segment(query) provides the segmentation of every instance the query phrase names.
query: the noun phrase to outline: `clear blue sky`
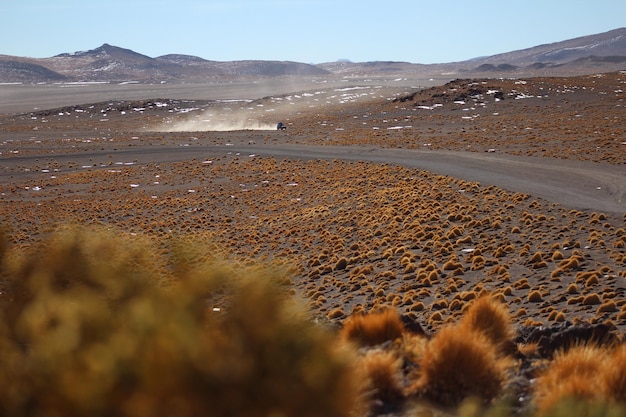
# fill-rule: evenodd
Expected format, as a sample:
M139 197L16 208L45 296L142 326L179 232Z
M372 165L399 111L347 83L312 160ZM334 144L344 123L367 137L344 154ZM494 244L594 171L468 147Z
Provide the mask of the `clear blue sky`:
M153 57L173 53L187 54L220 61L248 59L283 60L317 63L348 59L356 62L382 60L430 63L457 61L505 52L602 32L626 26L626 0L534 0L518 1L496 0L390 0L384 1L322 0L126 0L0 0L0 54L34 57L48 57L62 53L93 49L105 43L129 49Z

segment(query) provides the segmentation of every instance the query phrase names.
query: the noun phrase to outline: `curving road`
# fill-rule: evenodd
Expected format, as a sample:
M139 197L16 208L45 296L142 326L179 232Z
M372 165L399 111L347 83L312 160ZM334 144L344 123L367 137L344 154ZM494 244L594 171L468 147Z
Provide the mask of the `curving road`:
M526 193L576 209L587 209L622 215L626 213L626 167L612 166L602 164L534 157L521 157L502 154L423 150L389 149L358 147L313 147L301 145L247 145L245 146L228 146L229 151L243 152L280 157L308 159L336 159L382 163L390 163L425 170L434 173L496 186L511 191Z
M134 160L137 164L183 161L238 153L245 155L273 156L279 158L304 159L346 160L396 164L462 179L479 182L483 185L493 185L510 191L527 193L575 209L585 209L626 216L626 166L615 166L595 163L534 157L523 157L504 154L425 150L390 149L356 146L312 146L297 144L246 144L242 142L223 145L201 144L182 147L178 145L141 145L114 151L116 158ZM102 150L69 155L65 154L47 155L58 161L69 160L76 162L84 159L91 164L99 159L108 160L112 150ZM1 165L24 163L39 157L24 157L0 158ZM7 176L0 173L0 182Z

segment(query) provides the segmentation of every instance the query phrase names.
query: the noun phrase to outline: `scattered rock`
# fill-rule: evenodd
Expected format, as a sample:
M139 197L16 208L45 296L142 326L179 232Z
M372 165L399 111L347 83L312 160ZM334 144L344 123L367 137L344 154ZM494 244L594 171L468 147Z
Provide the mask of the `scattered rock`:
M617 342L618 338L614 332L614 327L607 324L590 324L586 323L574 324L568 321L549 327L540 326L538 327L521 327L518 331L518 337L515 342L527 344L536 343L539 355L546 358L552 357L556 351L565 350L577 344L592 343L600 345L612 344Z

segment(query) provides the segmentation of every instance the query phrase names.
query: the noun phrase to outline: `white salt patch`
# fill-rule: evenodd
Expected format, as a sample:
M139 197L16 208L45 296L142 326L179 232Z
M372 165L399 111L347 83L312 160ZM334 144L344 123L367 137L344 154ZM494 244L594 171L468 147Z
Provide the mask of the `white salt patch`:
M361 86L363 87L349 87L338 89L333 90L335 91L339 91L339 92L355 90L369 89L372 87L367 87Z

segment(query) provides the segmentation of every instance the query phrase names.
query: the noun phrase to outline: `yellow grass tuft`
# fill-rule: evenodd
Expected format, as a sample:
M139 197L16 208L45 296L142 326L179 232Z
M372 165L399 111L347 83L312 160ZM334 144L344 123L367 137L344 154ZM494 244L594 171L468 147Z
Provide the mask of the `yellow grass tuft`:
M463 268L463 265L459 262L457 260L452 259L448 261L443 265L442 269L445 271L449 271Z
M414 312L419 311L423 311L425 308L425 306L423 302L419 301L414 303L409 307L409 311Z
M530 343L528 344L519 344L517 345L518 351L520 354L528 358L533 357L540 357L539 351L539 347L537 343Z
M333 309L327 313L327 317L330 321L331 320L339 319L345 316L345 314L342 308L340 307L336 307L338 308Z
M591 293L591 294L586 295L582 301L583 305L597 305L601 304L601 299L599 295L595 293Z
M559 352L549 366L538 378L535 388L535 401L539 416L561 415L559 410L567 408L568 403L577 403L577 411L586 408L597 409L598 414L579 414L583 415L623 415L626 410L626 344L621 344L615 348L601 347L590 345L577 346L565 352ZM605 413L600 411L605 410L610 410Z
M514 332L512 325L512 319L509 311L505 304L497 300L491 296L482 296L473 302L469 307L459 324L461 326L467 326L472 329L482 333L494 344L501 347L512 340Z
M558 352L549 366L538 378L535 387L535 402L540 415L550 415L551 410L560 403L566 400L573 399L592 401L600 400L603 396L602 381L600 374L604 366L605 356L603 350L595 346L586 345L575 347L565 352Z
M619 310L616 303L611 300L610 300L603 302L598 308L596 314L600 315L600 314L609 312L614 312L619 311Z
M351 316L345 321L340 335L342 339L355 343L362 346L373 346L400 338L404 329L402 321L397 311L394 309L387 308L379 311L364 315Z
M477 397L486 402L490 401L499 395L506 378L506 370L509 365L509 360L499 357L497 349L484 334L472 329L468 326L448 326L441 329L428 343L419 362L420 368L420 377L409 389L410 394L420 396L443 405L457 405L465 398Z
M401 369L402 361L393 351L371 350L361 358L358 365L360 372L364 375L366 386L366 391L371 399L380 401L385 404L393 403L399 400L404 396Z
M562 260L559 264L558 267L565 270L578 269L580 268L580 261L578 257L576 256L571 256L570 258Z
M348 260L344 257L341 257L336 263L333 269L333 270L337 271L341 270L345 270L348 264Z
M531 302L540 302L544 299L543 298L541 294L542 293L537 290L532 290L528 295L528 301Z
M555 250L552 255L551 258L553 261L562 260L564 259L564 256L562 252L558 250Z
M626 405L626 344L623 344L616 348L608 358L605 364L603 379L607 397L614 401L619 402Z
M531 257L528 262L531 263L536 263L544 261L544 254L541 252L535 252Z

